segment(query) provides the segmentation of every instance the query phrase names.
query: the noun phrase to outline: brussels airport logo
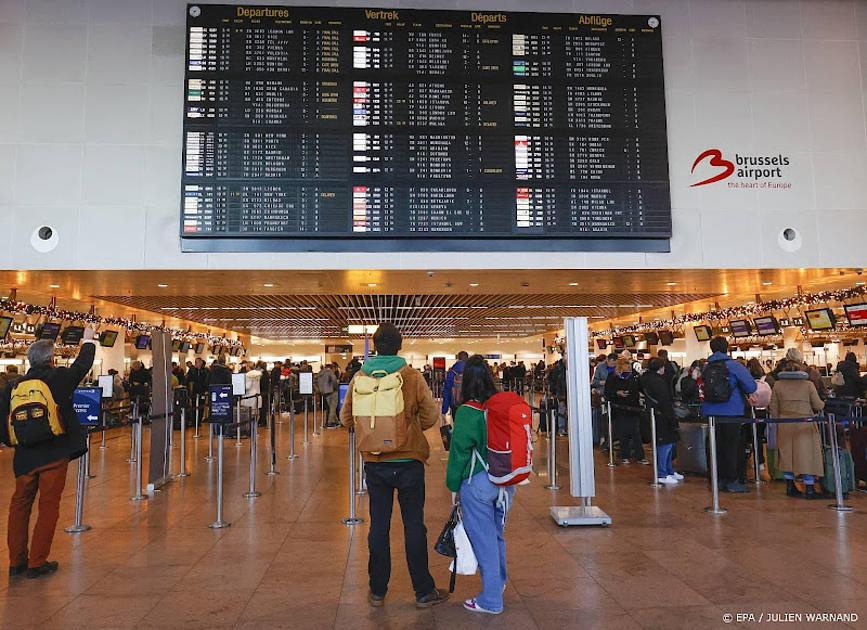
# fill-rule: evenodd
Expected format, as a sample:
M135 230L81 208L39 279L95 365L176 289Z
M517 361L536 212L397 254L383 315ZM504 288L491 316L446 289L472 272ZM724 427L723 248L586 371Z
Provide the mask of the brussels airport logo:
M727 159L719 148L711 148L699 154L692 165L691 173L702 178L689 186L698 187L726 181L727 188L780 189L791 189L792 183L785 180L787 168L790 164L790 158L781 154L770 156L749 155L734 153L733 160Z

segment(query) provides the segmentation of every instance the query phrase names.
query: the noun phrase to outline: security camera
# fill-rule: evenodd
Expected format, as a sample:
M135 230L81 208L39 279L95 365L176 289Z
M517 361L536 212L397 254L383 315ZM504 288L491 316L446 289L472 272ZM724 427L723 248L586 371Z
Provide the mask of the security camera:
M57 230L51 226L43 225L34 230L31 236L31 245L37 252L46 253L55 249L59 243L59 235Z
M860 276L863 274L863 269L856 269L856 274Z

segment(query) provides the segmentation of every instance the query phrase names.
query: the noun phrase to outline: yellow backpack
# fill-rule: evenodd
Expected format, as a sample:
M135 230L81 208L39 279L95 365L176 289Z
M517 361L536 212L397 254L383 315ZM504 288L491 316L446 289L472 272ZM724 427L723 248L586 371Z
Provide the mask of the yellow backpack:
M353 416L358 437L358 447L360 451L375 454L389 453L400 450L405 446L407 429L404 411L403 380L400 372L390 373L383 371L374 371L369 376L359 372L355 378L352 401Z
M10 404L10 412L8 420L8 430L11 446L30 446L47 441L65 433L65 429L59 408L55 401L47 383L40 379L26 379L19 382L12 390Z

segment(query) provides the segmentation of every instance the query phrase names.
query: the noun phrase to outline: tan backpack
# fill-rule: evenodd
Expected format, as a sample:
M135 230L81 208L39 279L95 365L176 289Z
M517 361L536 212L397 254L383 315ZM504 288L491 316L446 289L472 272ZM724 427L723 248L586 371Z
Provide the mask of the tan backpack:
M353 416L358 439L358 450L374 454L390 453L401 450L405 447L407 436L407 429L404 411L403 380L400 372L389 373L379 370L367 375L360 372L356 374L354 381L352 403Z

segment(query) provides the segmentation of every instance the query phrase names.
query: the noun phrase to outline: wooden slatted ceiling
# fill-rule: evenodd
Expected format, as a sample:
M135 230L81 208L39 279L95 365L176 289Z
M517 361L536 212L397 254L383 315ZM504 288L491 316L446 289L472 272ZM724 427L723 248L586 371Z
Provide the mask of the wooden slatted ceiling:
M535 335L560 328L563 316L579 316L606 319L649 309L667 307L712 297L713 293L666 293L620 294L527 294L490 295L468 294L342 294L277 295L131 296L107 295L96 298L131 308L143 310L274 340L334 338L347 336L346 327L352 324L369 324L387 321L395 323L407 338L465 337L478 338L503 336L520 337Z

